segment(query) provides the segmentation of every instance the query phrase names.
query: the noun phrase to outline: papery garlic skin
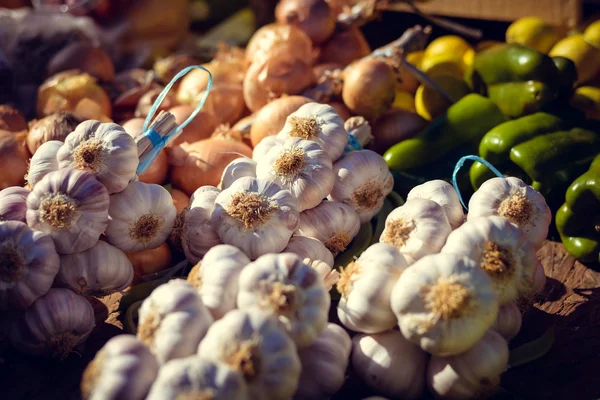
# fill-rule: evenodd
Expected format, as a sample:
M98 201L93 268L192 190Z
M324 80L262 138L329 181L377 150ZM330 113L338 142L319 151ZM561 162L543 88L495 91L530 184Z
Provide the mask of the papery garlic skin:
M325 200L315 208L303 211L300 215L300 219L296 235L311 237L315 238L321 241L334 257L346 249L352 240L358 233L360 229L360 218L353 208L343 203Z
M541 293L544 289L547 281L543 265L538 260L535 272L534 273L533 280L533 284L532 291L534 294Z
M11 328L10 339L13 346L27 354L50 356L61 359L66 358L76 345L84 341L89 335L95 326L95 319L93 307L85 298L67 289L53 288L34 302Z
M376 243L365 250L358 259L342 269L340 279L337 285L337 289L341 296L337 309L337 314L340 321L345 327L356 332L371 333L379 333L393 328L397 323L397 319L390 306L390 298L393 287L402 273L408 266L407 262L397 249L390 245L382 243Z
M233 160L226 166L223 172L219 186L221 190L227 189L229 187L238 179L242 177L257 177L256 172L257 162L249 158L245 157L241 157Z
M415 187L408 193L406 199L407 201L415 198L426 199L434 201L440 205L444 210L452 229L456 229L464 223L465 219L465 215L457 193L453 186L444 180L431 180Z
M237 299L238 308L243 310L257 307L266 312L278 317L298 348L307 347L314 341L326 326L328 318L328 312L331 300L323 281L314 269L304 263L297 255L289 253L269 254L260 257L255 261L247 265L242 271L239 278L239 291Z
M289 190L298 200L298 212L316 207L332 190L334 183L331 158L318 143L298 138L288 138L270 149L257 163L256 170L256 177L274 181L283 188Z
M207 252L213 247L222 244L221 240L218 234L211 224L211 216L215 206L215 200L221 191L217 188L212 186L202 186L193 193L191 197L188 209L184 210L176 222L174 229L180 229L181 241L186 258L191 263L198 263Z
M440 254L425 256L403 272L393 289L391 297L391 307L398 319L398 324L403 335L429 353L442 356L458 354L467 350L479 340L496 320L499 310L498 298L492 281L482 269L478 268L473 260L452 254Z
M59 150L57 156L60 168L70 168L87 171L94 174L101 183L106 186L110 194L121 192L136 175L136 170L139 164L137 147L133 138L119 125L112 123L103 123L93 120L88 120L78 125L74 132L68 135L63 146Z
M103 296L114 292L123 290L131 284L134 276L134 271L131 263L125 254L120 250L103 241L98 241L93 247L83 252L60 256L60 269L55 280L59 286L68 288L78 294L83 295Z
M353 371L372 389L378 393L392 398L413 399L420 399L425 387L425 371L427 364L427 354L417 346L405 339L400 331L393 330L382 333L369 335L365 334L358 334L352 338L352 350L351 363Z
M293 233L298 226L299 214L297 210L297 202L292 194L275 183L264 179L245 177L237 180L227 189L222 191L216 198L214 211L211 216L211 224L217 232L223 243L233 245L243 250L250 259L254 260L264 254L271 253L278 253L284 249Z
M329 155L332 161L336 160L343 154L344 149L348 142L348 134L344 127L344 121L338 114L332 106L313 102L302 105L298 110L288 116L282 131L276 136L280 139L284 140L291 137L300 138L317 142Z
M165 242L173 228L177 214L172 198L168 191L160 185L137 182L131 182L125 190L110 196L109 221L105 233L110 244L126 252L132 252L157 248Z
M41 232L35 231L22 222L16 221L0 222L0 310L9 310L14 309L23 310L30 306L36 299L48 292L59 269L60 261L51 237Z
M252 154L252 158L254 161L258 161L262 159L268 152L272 148L282 142L282 139L275 135L276 136L268 136L263 138L253 149Z
M393 191L394 179L384 159L374 151L367 150L349 152L334 164L333 171L336 177L329 199L347 204L354 208L360 217L361 223L367 223L381 210L384 200Z
M512 302L500 307L498 315L496 320L491 328L502 336L506 341L513 339L520 331L522 324L522 314L515 302Z
M106 230L108 222L109 196L105 187L91 173L69 169L62 169L47 174L33 189L27 199L27 223L34 229L49 234L54 240L58 253L65 254L70 254L87 250L97 243L101 233Z
M26 199L30 192L28 189L17 186L10 187L0 190L0 222L5 221L17 221L26 223L26 214L27 208Z
M331 267L334 267L334 258L331 252L325 247L321 241L315 238L304 236L292 236L287 246L282 252L285 253L292 253L296 254L303 259L307 258L313 260L321 260Z
M314 269L323 281L325 288L328 292L332 290L333 286L334 286L339 282L340 278L339 272L324 262L320 260L312 260L309 258L304 258L303 262L307 265Z
M26 179L29 187L32 188L46 175L51 172L57 171L59 168L59 163L57 157L58 152L64 143L60 141L49 141L42 144L33 155L30 161L29 167Z
M544 198L541 194L518 178L514 177L494 178L485 181L470 199L467 220L483 217L499 215L517 226L524 231L536 250L540 249L547 236L552 214Z
M95 356L83 373L81 385L82 399L87 400L119 400L123 399L134 400L144 400L157 376L159 369L159 365L154 356L146 346L133 335L121 334L110 339Z
M385 228L380 237L380 242L393 245L405 256L410 264L427 255L438 253L444 245L448 236L453 231L442 207L437 203L431 200L415 198L406 202L403 206L397 208L390 213L386 219Z
M199 345L198 354L202 359L225 363L242 374L247 384L250 399L289 400L297 390L301 367L296 348L277 318L255 308L248 310L232 310L211 326L206 336Z
M172 359L186 357L194 354L198 345L213 322L212 316L202 302L200 295L192 285L182 279L175 279L164 284L155 289L143 302L139 311L139 320L137 336L142 342L148 346L155 355L159 363L163 364Z
M338 325L329 323L319 336L310 346L299 351L302 368L297 391L294 397L296 399L328 399L340 390L344 383L346 370L348 366L352 343L350 336Z

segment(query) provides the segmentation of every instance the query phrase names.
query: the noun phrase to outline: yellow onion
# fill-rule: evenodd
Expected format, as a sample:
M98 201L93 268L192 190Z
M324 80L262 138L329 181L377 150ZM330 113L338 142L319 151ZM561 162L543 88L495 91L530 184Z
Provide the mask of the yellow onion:
M161 246L155 249L149 249L138 252L125 253L132 264L134 271L134 282L138 282L141 277L161 271L172 266L172 253L169 247L165 242Z
M134 113L135 117L146 117L150 111L150 110L163 90L163 87L157 87L150 90L143 94L138 102ZM156 116L161 111L166 111L171 107L175 106L176 102L175 97L172 92L168 92L158 107L156 111Z
M66 137L84 120L69 112L60 112L58 113L52 114L39 120L32 121L29 125L29 133L27 137L27 145L30 153L34 154L41 145L46 142L55 140L64 142Z
M185 142L190 143L209 138L212 133L219 124L213 114L203 109L192 120L174 140L168 144L168 147L173 147ZM175 116L176 123L180 125L190 117L194 111L194 107L187 105L180 105L167 110Z
M331 9L325 0L281 0L275 8L275 15L278 23L292 25L296 26L306 33L314 44L319 44L324 42L334 33L335 27L335 16Z
M172 189L171 191L171 195L173 199L173 202L177 210L177 214L180 215L183 210L189 206L190 201L190 197L188 196L183 192L177 189Z
M13 107L9 105L0 105L0 130L5 130L15 132L19 132L27 129L27 123L24 117L18 110Z
M22 186L25 182L25 175L27 174L29 155L26 144L27 131L15 132L0 130L0 172L0 190L13 186Z
M246 105L244 102L243 88L241 84L233 83L218 83L213 86L203 108L209 113L213 114L218 123L225 123L232 124L238 121L242 116L246 109ZM197 101L192 104L195 108L196 102L203 98L204 92L200 92L196 100Z
M252 114L247 116L246 116L237 121L231 129L240 132L242 135L242 139L245 144L252 148L253 146L251 140L251 128L257 114Z
M343 12L345 7L351 7L357 4L359 0L326 0L334 15L336 16Z
M301 96L285 96L271 102L257 112L252 125L250 135L252 146L255 147L264 137L271 136L278 134L282 130L288 116L297 110L303 105L312 102L311 99Z
M323 46L320 53L320 63L338 63L345 67L354 61L366 56L371 53L371 49L361 30L355 27L354 27L335 33Z
M169 83L175 76L178 73L186 67L200 64L200 61L191 55L183 54L173 54L166 57L156 60L153 65L153 69L158 79L165 85ZM176 82L174 86L176 86L181 82Z
M295 26L272 23L264 26L259 29L254 33L249 42L246 49L246 60L250 63L267 56L275 49L284 48L293 53L298 59L305 60L312 60L315 55L311 40L305 32Z
M313 72L316 78L318 79L322 76L327 72L332 72L336 70L343 70L344 66L338 63L332 62L328 62L324 63L318 64L313 67Z
M115 69L112 61L107 53L102 49L87 43L79 42L66 46L53 56L49 63L47 69L49 77L63 71L76 69L95 77L101 81L109 82L113 80L115 76Z
M169 166L168 157L166 152L163 148L144 173L138 176L139 181L151 184L162 184L167 180ZM135 138L139 136L143 133L142 131L144 122L144 118L135 118L126 122L122 125L123 129L131 136Z
M344 121L351 117L352 115L351 111L349 110L343 102L332 102L331 101L330 106L332 106Z
M368 148L382 154L390 147L397 143L407 139L413 137L425 128L429 123L416 113L407 110L397 109L390 109L372 125L372 133L374 137L369 144Z

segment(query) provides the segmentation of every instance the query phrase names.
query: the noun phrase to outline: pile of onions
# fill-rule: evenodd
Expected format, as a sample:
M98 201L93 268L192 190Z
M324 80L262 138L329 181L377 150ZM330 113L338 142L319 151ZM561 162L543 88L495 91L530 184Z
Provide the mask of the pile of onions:
M171 54L169 56L156 60L153 66L153 70L160 81L164 84L168 84L175 76L178 73L186 67L200 64L200 62L193 56L185 54ZM175 87L180 82L176 82Z
M391 109L375 122L372 128L372 133L374 136L368 147L372 150L382 154L389 148L395 144L415 136L427 126L428 122L416 113L407 110L395 109Z
M168 147L173 147L185 142L190 143L209 138L218 125L217 121L213 114L203 109L190 121L190 122L175 139L168 144ZM176 123L180 125L190 117L194 111L194 107L187 105L180 105L167 110L175 117Z
M244 100L243 88L241 84L235 84L221 83L213 85L207 99L204 105L204 109L213 115L219 124L223 123L232 124L238 121L244 114L246 107ZM196 100L200 100L205 92L200 92Z
M137 104L134 112L134 116L138 118L142 118L147 116L156 101L164 88L160 87L156 87L149 90L141 96ZM175 97L172 92L168 92L156 110L156 114L160 113L160 111L166 111L170 108L176 105Z
M278 23L292 25L298 27L306 33L314 44L321 44L331 37L334 32L336 22L334 13L325 0L281 0L276 7L275 12L276 19Z
M60 112L48 116L30 123L29 129L29 133L27 137L27 145L30 153L34 154L39 147L44 143L54 140L64 142L66 137L83 121L75 115L69 112Z
M0 172L0 190L4 189L11 186L23 186L28 168L29 153L26 147L27 131L17 132L12 132L4 130L0 130Z
M297 110L303 105L311 102L311 99L301 96L286 96L275 100L265 106L257 112L252 125L250 135L252 146L256 146L264 137L275 135L282 129L288 116Z
M252 63L267 56L272 50L280 48L284 48L293 53L300 59L307 60L312 60L315 55L311 40L305 32L295 26L289 25L281 25L273 23L263 26L254 33L249 42L246 48L246 59L248 63Z
M352 62L366 56L371 53L371 49L361 30L355 27L350 28L336 33L324 44L320 53L320 63L336 63L346 67Z
M17 132L22 131L27 129L27 123L24 117L19 111L12 107L8 105L0 105L0 130L4 130L8 131Z
M77 42L67 46L54 55L49 63L47 68L48 76L51 76L63 71L76 69L95 77L101 81L108 82L112 81L115 77L115 69L112 61L107 53L100 48L84 42Z
M150 165L145 172L138 177L141 182L152 184L164 184L168 175L169 163L166 151L164 149L159 152L157 156ZM144 118L135 118L126 122L122 125L125 131L134 138L141 136L144 122Z

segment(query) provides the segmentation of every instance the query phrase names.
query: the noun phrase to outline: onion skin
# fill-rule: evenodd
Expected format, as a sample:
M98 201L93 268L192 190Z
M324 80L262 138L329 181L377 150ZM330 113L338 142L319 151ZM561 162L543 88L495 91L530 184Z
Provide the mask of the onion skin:
M304 31L310 38L313 44L319 44L325 42L334 33L335 27L335 15L325 0L281 0L275 8L275 13L276 19L279 24L287 24L296 26Z
M343 70L344 66L338 63L332 62L328 62L326 63L322 63L317 65L313 67L313 72L317 80L327 72L331 72L335 70Z
M246 105L244 99L243 87L239 84L222 83L213 85L213 86L203 108L208 112L214 115L216 121L220 124L233 124L241 118L246 109ZM197 102L202 98L203 92L197 96Z
M165 85L169 83L175 76L178 73L183 69L189 66L200 64L200 61L191 55L183 54L173 54L163 58L156 60L153 66L153 70L160 81ZM177 87L180 82L176 82L175 87Z
M166 151L163 149L153 161L144 173L138 176L139 181L150 184L156 184L161 185L167 180L169 166L168 157ZM134 138L141 136L144 120L143 118L134 118L124 123L122 126L127 133Z
M292 25L281 25L273 23L262 27L255 32L248 43L246 50L246 61L250 64L266 57L275 49L283 48L293 53L298 59L305 60L311 60L316 57L313 48L312 41L304 31Z
M115 77L115 70L114 65L108 54L102 49L82 42L69 45L64 48L54 55L47 66L48 76L51 76L63 71L77 69L95 77L101 81L108 82L113 81Z
M138 103L134 112L134 116L140 118L145 118L161 93L164 88L160 87L156 87L143 94ZM174 95L169 91L158 107L155 115L157 115L162 111L166 111L170 108L176 105L176 101Z
M344 121L351 117L352 115L351 111L346 107L344 103L340 102L331 102L329 106L333 107L340 116Z
M167 147L175 147L185 142L190 143L209 138L218 125L217 121L213 114L205 110L200 110L200 111L175 139L168 144ZM172 114L173 114L178 125L182 124L186 120L191 116L194 111L194 107L187 105L180 105L167 110Z
M0 105L0 130L3 130L15 132L19 132L27 129L27 123L24 117L18 110L13 107L9 105Z
M177 189L172 189L171 191L171 195L173 199L173 202L177 210L177 214L179 215L183 210L189 206L190 201L190 197L188 196L183 192Z
M335 63L340 64L345 67L354 61L364 57L371 53L371 48L363 34L356 26L349 29L336 33L324 44L320 53L320 63Z
M199 99L200 94L206 90L209 80L209 76L206 71L199 69L193 69L186 74L181 80L177 91L176 100L181 104L195 104ZM213 89L218 84L242 84L246 68L245 62L238 62L216 61L201 65L210 71L213 79Z
M242 138L243 142L251 148L253 147L250 136L251 128L256 116L255 114L251 114L242 118L238 121L236 123L231 129L231 130L240 132L242 134Z
M0 190L13 186L23 186L25 182L25 175L27 175L29 155L26 145L26 138L27 132L23 131L17 133L8 131L0 130L0 169L2 172L0 175Z
M288 116L299 109L303 105L313 101L309 98L301 96L287 96L275 100L268 104L259 111L257 113L251 128L250 137L253 148L265 137L275 135L279 133L283 127Z
M64 142L66 138L83 120L72 113L68 112L61 112L47 116L41 119L30 122L29 127L29 133L27 137L27 146L31 154L34 154L43 143L54 140Z
M382 154L392 146L402 141L413 137L426 128L429 122L424 119L416 113L406 110L396 109L392 109L388 111L375 122L372 128L373 140L369 143L368 148L380 154Z
M169 247L165 242L159 248L137 252L125 253L127 257L130 261L134 269L134 281L138 281L141 277L158 272L170 267L172 263L172 253Z

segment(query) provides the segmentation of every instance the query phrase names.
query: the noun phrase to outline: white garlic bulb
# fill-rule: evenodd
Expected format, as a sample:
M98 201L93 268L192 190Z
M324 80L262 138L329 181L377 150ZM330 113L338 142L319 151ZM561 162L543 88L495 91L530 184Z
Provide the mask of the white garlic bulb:
M451 184L443 180L432 180L414 187L407 195L406 200L410 200L416 198L426 199L434 201L440 205L444 210L452 229L455 229L462 225L465 219L465 215L457 193Z
M266 136L253 148L252 155L252 160L257 161L263 158L271 148L275 146L282 141L276 136Z
M50 172L58 171L59 167L57 156L59 149L63 146L63 142L54 140L56 141L49 141L42 144L33 155L30 161L29 168L26 179L29 187L33 188L42 178Z
M211 221L211 216L215 206L215 201L220 192L218 188L211 186L202 186L193 193L190 199L190 205L178 217L174 229L179 231L182 247L188 261L193 264L198 263L207 252L213 247L222 243L220 238L216 231L212 226Z
M232 310L211 326L206 336L199 345L198 354L202 359L225 363L242 374L247 384L250 399L289 400L297 389L301 366L296 348L277 318L257 309L249 310Z
M51 237L41 232L35 231L22 222L14 221L0 222L0 310L7 310L14 309L23 310L30 306L36 299L48 292L59 269L60 261Z
M387 195L393 190L394 180L384 159L374 151L369 150L351 151L333 165L333 171L335 175L335 183L328 199L347 204L354 208L360 217L361 223L367 223L380 211Z
M332 268L334 265L334 258L331 252L324 246L322 242L315 238L304 236L292 236L287 246L282 252L285 253L292 253L296 254L303 259L307 258L311 260L321 260Z
M315 141L328 153L332 161L337 160L343 153L344 149L348 142L348 135L344 125L344 120L340 117L332 106L313 102L305 104L296 111L288 116L282 131L276 136L283 140L292 137Z
M95 326L94 310L88 300L68 289L58 288L52 288L44 295L36 300L15 323L11 328L10 336L11 342L17 349L30 354L50 356L60 359L66 358L76 345L84 341L89 335Z
M59 149L57 156L60 168L71 168L90 172L107 188L110 194L117 193L125 189L136 176L136 170L139 163L137 146L134 140L121 126L114 123L103 123L93 120L89 120L78 125L76 129L66 137L64 145Z
M346 370L348 366L352 343L351 339L344 329L330 322L316 340L308 347L299 351L302 370L299 381L298 390L293 398L307 400L328 399L341 389L344 383Z
M489 275L493 282L501 305L506 304L533 291L533 277L538 263L535 251L523 233L506 219L498 216L471 219L450 234L445 245L442 249L441 253L451 253L470 258Z
M283 324L299 349L310 345L326 326L327 322L330 303L330 297L324 286L323 280L314 269L304 263L297 255L289 253L269 254L260 257L255 261L247 265L242 271L239 278L239 291L237 299L239 309L247 309L257 307L266 312L277 316Z
M406 258L410 265L426 255L438 253L444 245L448 236L453 231L442 207L437 203L431 200L415 198L407 201L404 205L393 210L386 219L385 228L380 237L380 242L394 245Z
M412 399L420 399L425 387L425 371L427 364L427 354L417 346L405 339L400 331L391 330L386 332L377 334L358 334L352 338L352 354L351 361L352 369L361 380L377 393L393 398Z
M507 178L492 178L483 183L479 189L474 193L469 202L469 209L467 220L483 217L499 215L517 226L524 231L536 250L541 247L548 234L549 225L552 218L552 213L545 200L541 194L518 178L509 177Z
M334 257L346 249L346 248L358 233L360 229L360 218L353 208L343 203L325 200L315 208L303 211L300 215L300 220L296 234L303 236L312 237L321 241Z
M164 284L155 289L143 302L139 311L139 320L137 337L152 350L160 364L172 359L186 357L194 354L199 343L206 333L213 320L212 316L202 302L200 295L192 285L182 279L175 279Z
M105 231L108 221L109 196L106 189L92 174L67 168L49 173L35 186L27 199L27 222L33 229L41 231L50 235L54 241L58 252L62 254L69 254L87 250L97 243L101 233Z
M476 263L470 259L452 254L440 254L425 256L403 272L393 289L391 297L391 306L398 319L398 324L404 336L431 354L444 356L464 352L477 342L492 325L496 319L499 309L498 298L491 280L483 270L476 267Z
M146 346L133 335L122 334L111 338L94 357L83 373L81 385L81 392L83 400L119 400L123 399L134 400L144 400L157 376L159 370L159 366L154 356Z
M123 251L132 252L157 248L165 242L173 228L177 212L170 193L163 187L159 185L133 181L129 184L126 189L110 196L109 221L105 233L109 243Z
M282 187L290 191L298 199L298 211L302 211L316 207L332 190L334 183L334 174L332 170L332 163L329 156L318 143L298 138L288 138L270 149L257 163L256 170L256 177L274 181Z
M298 226L299 214L297 210L297 202L292 194L275 183L264 179L245 177L237 180L229 188L222 191L216 198L214 210L211 217L211 224L217 232L223 243L233 245L241 249L253 260L266 253L278 253L284 249L293 233Z
M324 262L320 260L312 260L306 257L303 261L304 263L314 269L321 278L327 291L331 291L334 285L338 283L340 279L340 273Z
M390 306L390 298L393 287L404 270L408 267L408 263L396 248L390 245L382 243L376 243L365 250L358 259L342 269L337 287L341 297L337 309L337 313L341 323L347 328L354 331L368 333L377 333L391 329L396 325L397 320Z
M0 191L0 222L5 221L17 221L26 223L26 215L27 207L26 200L30 192L28 189L17 186L12 187L8 187Z
M68 288L81 295L103 296L127 288L133 280L134 272L131 262L123 252L115 247L103 241L99 241L91 248L82 252L60 256L60 269L56 278L56 283L60 286Z
M512 302L500 307L498 315L496 320L491 328L502 336L506 341L513 339L520 331L522 324L522 315L519 308L515 302Z
M231 184L241 177L256 177L257 162L249 158L245 157L241 157L235 159L228 164L223 171L220 182L219 187L222 191L223 190L231 186Z

